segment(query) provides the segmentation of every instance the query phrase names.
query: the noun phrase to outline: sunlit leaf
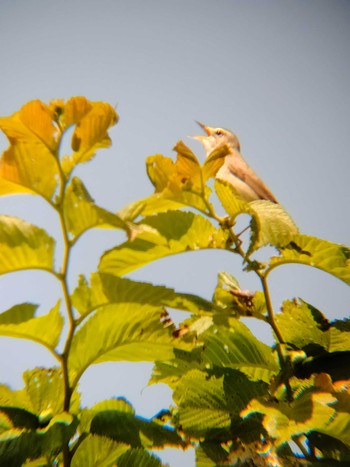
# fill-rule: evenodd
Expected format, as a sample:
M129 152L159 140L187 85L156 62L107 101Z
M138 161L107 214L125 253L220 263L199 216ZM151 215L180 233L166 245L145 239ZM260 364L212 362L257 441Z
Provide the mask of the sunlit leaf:
M21 142L14 140L9 148L2 155L0 160L1 194L9 194L4 191L8 189L9 193L32 193L41 195L48 200L51 200L58 186L59 179L57 162L52 154L45 145L37 141Z
M10 313L6 311L6 318L4 325L0 314L0 335L28 339L32 340L53 350L58 343L61 333L63 325L63 318L60 313L59 310L60 303L58 302L50 312L45 315L30 319L28 319L28 315L24 315L23 323L16 318L16 324L6 324L9 320Z
M269 435L276 440L277 446L292 439L293 436L297 436L314 430L323 432L335 414L335 410L330 406L336 400L331 394L316 392L306 391L301 396L291 403L274 402L266 403L262 403L257 400L253 400L246 409L242 411L241 415L245 417L254 412L259 412L264 415L263 424Z
M19 111L8 117L0 117L0 127L2 130L10 140L16 140L20 142L36 142L45 145L53 153L57 147L57 128L54 124L53 119L53 115L49 107L39 100L33 100L24 105Z
M100 227L120 228L127 229L126 223L118 216L94 204L93 200L90 196L80 178L74 177L66 190L64 200L64 213L67 229L73 236L75 238L87 230L94 227Z
M133 407L123 398L116 398L114 399L106 400L99 402L92 407L81 410L80 419L79 432L90 432L91 422L98 413L106 411L117 411L120 413L126 413L134 415L135 413Z
M36 193L32 190L22 185L6 180L1 174L0 179L0 196L6 195L21 194L34 194ZM2 172L3 168L0 161L0 173Z
M174 392L173 397L179 408L179 422L186 433L196 436L203 436L208 429L228 428L231 422L230 413L230 409L226 400L223 384L224 378L209 377L206 373L196 370L192 370L183 377L178 384Z
M249 204L241 199L239 197L233 188L231 184L222 180L216 179L214 183L214 187L217 195L223 207L229 216L234 219L238 215L242 213L250 213L249 208Z
M206 182L210 177L215 177L217 173L223 164L226 156L230 153L230 148L226 145L221 145L216 148L209 154L204 163L202 168L203 178Z
M35 430L12 429L4 432L0 435L0 464L6 466L16 466L23 465L28 458L33 459L39 458L42 456L55 454L60 451L73 435L77 426L77 420L67 413L63 413L53 418L47 426L43 428Z
M16 305L5 311L0 314L0 325L4 324L8 325L9 324L17 324L22 323L29 320L33 318L38 307L38 305L29 303L25 303Z
M100 410L95 416L91 422L91 432L102 436L106 436L120 442L127 443L136 448L142 446L146 448L159 448L167 446L184 446L183 441L173 428L171 429L156 422L145 419L128 412L108 409L109 410Z
M276 355L271 352L271 348L258 340L244 324L238 320L232 318L229 322L229 327L216 323L206 331L205 335L201 337L204 342L204 348L202 356L207 365L216 365L223 368L228 368L237 369L245 373L255 380L261 380L269 382L272 376L280 370L276 359ZM217 316L216 321L219 321Z
M89 285L83 276L80 277L79 284L72 294L72 302L74 307L83 315L101 306L113 303L132 303L147 304L157 306L167 306L172 308L195 312L212 309L212 303L200 297L189 294L176 293L173 289L162 286L156 286L150 283L138 282L104 273L92 273Z
M18 218L10 216L2 215L0 218L0 274L2 274L18 270L38 268L53 270L54 250L54 241L45 231Z
M118 121L118 116L114 108L108 104L103 102L90 102L91 106L90 110L85 113L86 107L84 107L82 111L78 110L72 104L71 116L68 116L68 122L76 123L76 127L72 136L71 145L74 154L62 157L62 167L66 175L69 175L74 167L78 164L90 161L94 156L97 150L102 148L106 148L111 145L111 141L108 135L108 129Z
M99 267L100 272L105 272L117 275L124 275L155 260L171 255L191 250L197 250L211 248L225 248L226 244L227 234L220 229L216 229L208 220L201 216L188 212L170 211L168 212L145 218L142 222L143 225L148 226L154 229L156 233L151 241L138 238L136 240L127 242L107 252L102 256Z
M345 320L343 321L336 321L332 322L329 331L329 337L330 341L328 350L331 352L338 351L350 351L350 320Z
M315 267L331 274L350 285L350 252L349 248L310 236L304 235L295 235L290 243L284 247L280 249L280 256L271 258L269 271L282 264L293 263L300 263Z
M72 459L71 467L97 467L95 466L104 467L110 467L116 464L116 460L125 452L129 449L129 445L117 442L102 436L92 435L88 435L79 445Z
M181 349L174 349L175 358L168 360L157 361L153 368L152 376L150 380L150 384L157 383L164 383L169 385L173 389L175 388L181 378L187 373L195 369L198 370L205 371L205 365L201 357L202 349L197 347L189 351Z
M0 176L3 180L0 194L8 194L5 192L6 186L13 193L23 193L28 191L39 194L50 201L57 187L59 174L59 170L56 158L58 142L58 128L54 125L52 112L45 104L38 100L34 100L23 106L19 111L8 117L0 117L0 126L10 141L10 147L2 154L0 162Z
M252 228L251 243L249 249L248 254L257 249L265 245L284 246L288 244L294 237L298 233L298 229L294 222L280 204L276 204L265 200L257 200L249 203L249 212L247 213L252 215L251 230Z
M130 303L103 306L85 323L73 337L68 362L72 381L76 382L89 365L106 361L152 361L165 358L171 358L174 341L171 335L174 326L165 327L166 313L160 309L153 306Z
M62 100L54 100L50 102L49 106L51 110L55 116L57 121L59 121L61 128L65 129L72 125L76 124L93 108L93 103L89 101L83 96L78 96L70 98L66 103Z
M142 467L167 467L162 464L158 457L149 453L141 448L136 449L131 449L124 453L118 460L118 467L129 467L133 466Z
M36 369L24 372L23 377L25 384L25 390L31 405L33 411L42 417L45 416L51 418L55 415L62 412L64 399L64 385L61 371L57 368L52 368L48 369L42 368L36 368Z
M276 322L285 342L292 344L301 350L306 346L312 344L319 345L326 349L327 349L329 344L328 325L325 317L323 317L324 322L322 327L322 322L314 312L313 307L302 301L284 301L282 308L282 312L276 315Z

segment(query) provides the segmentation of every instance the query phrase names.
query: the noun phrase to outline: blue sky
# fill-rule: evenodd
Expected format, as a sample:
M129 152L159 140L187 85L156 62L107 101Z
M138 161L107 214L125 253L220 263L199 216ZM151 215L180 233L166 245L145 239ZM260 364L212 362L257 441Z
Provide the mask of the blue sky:
M111 130L113 146L79 171L96 202L116 212L127 203L150 194L152 188L145 171L145 157L157 153L171 156L174 143L183 138L201 158L204 154L199 143L186 137L198 133L195 118L209 125L229 128L239 136L244 156L291 215L302 232L339 243L349 244L349 157L348 153L350 93L350 2L337 0L286 0L282 1L224 0L131 1L51 0L2 0L0 7L0 115L11 114L27 101L36 98L46 101L80 95L117 105L121 122ZM260 287L254 277L241 272L240 262L221 252L200 252L162 260L132 274L133 278L163 284L210 298L215 286L217 272L225 270L237 277L243 289L256 289ZM171 401L166 387L146 387L151 365L119 363L99 365L87 372L82 381L83 403L90 405L103 398L125 394L141 416L151 416ZM321 309L329 319L348 317L349 288L325 273L297 265L279 269L270 276L273 304L277 310L284 299L299 296ZM39 272L0 277L1 312L20 300L41 303L42 314L53 305L60 293L58 285ZM53 364L46 351L31 343L0 338L0 354L8 357L0 361L0 380L20 388L22 371L37 365ZM101 231L87 234L77 246L70 272L72 286L78 272L88 273L96 269L99 254L121 240L120 233ZM0 212L18 215L49 230L53 235L58 233L58 222L41 200L13 197L0 199ZM171 466L194 465L193 454L168 451L163 457ZM255 331L266 341L270 339L269 330L254 326ZM6 139L0 135L0 149L7 147Z

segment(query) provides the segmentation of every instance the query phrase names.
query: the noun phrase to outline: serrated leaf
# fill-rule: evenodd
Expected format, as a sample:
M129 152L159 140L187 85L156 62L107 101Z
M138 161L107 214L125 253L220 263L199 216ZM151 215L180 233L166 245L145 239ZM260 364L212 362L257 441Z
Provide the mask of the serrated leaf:
M1 194L18 193L26 193L30 192L41 195L50 201L57 189L59 177L59 170L56 155L58 143L58 130L53 121L53 117L49 108L39 100L35 100L28 103L12 116L0 118L0 126L10 141L10 147L2 154L0 162Z
M161 425L157 423L124 411L109 410L100 410L95 416L91 422L91 432L102 436L106 436L116 441L130 444L132 447L159 448L169 446L184 446L184 443L175 430Z
M229 216L234 219L237 216L242 213L250 213L248 203L242 200L235 191L231 184L222 180L216 179L214 183L214 187L217 195L223 207Z
M61 371L57 368L46 369L44 368L36 368L36 369L24 372L23 377L25 384L25 391L27 395L34 413L43 416L44 411L50 420L53 416L62 412L64 399L64 385Z
M226 244L227 234L220 229L216 229L208 220L201 216L188 212L171 211L145 218L141 224L151 227L155 233L152 241L137 238L133 241L129 241L113 249L108 251L102 256L99 267L100 272L104 272L119 275L124 275L155 260L171 255L191 250L195 250L211 248L225 248Z
M1 184L2 188L1 190L2 194L19 193L29 193L38 194L51 201L58 185L58 169L57 162L46 146L37 142L17 142L15 139L11 144L10 148L3 153L0 160L0 176L2 180Z
M230 323L229 327L218 324L214 324L205 334L202 338L204 342L203 359L208 365L215 365L224 368L228 368L237 369L248 375L252 380L262 380L270 383L271 377L279 371L279 367L277 363L276 356L271 352L271 348L257 339L245 325L236 319L230 319Z
M201 357L202 348L197 347L190 351L179 349L174 349L175 358L167 361L164 360L156 362L153 368L152 376L150 380L149 384L158 383L164 383L169 385L173 390L181 378L187 373L195 369L205 371L205 366Z
M46 428L34 430L26 430L12 429L2 433L0 436L0 464L5 466L16 466L23 465L27 458L35 459L45 455L50 456L56 453L62 449L64 444L68 443L69 439L73 436L77 426L77 420L73 418L70 414L62 413L51 420Z
M164 311L152 306L126 303L124 304L114 304L100 308L79 330L73 337L68 362L73 387L88 366L105 361L153 361L159 359L171 357L174 343L171 334L172 327L170 326L166 329L163 323L164 317Z
M2 130L10 140L17 140L23 142L36 141L39 143L43 144L53 153L57 147L57 128L53 122L52 113L49 107L39 100L33 100L24 105L19 111L8 117L0 117L0 127Z
M246 409L242 411L241 416L245 417L250 415L254 412L258 412L264 414L263 424L269 435L276 440L277 445L290 441L292 437L307 433L314 430L323 432L335 414L335 410L329 406L337 400L330 394L326 393L306 391L301 396L291 403L262 403L257 400L253 400Z
M350 328L345 326L344 327L345 322L340 321L336 321L331 324L329 331L329 346L328 350L331 352L338 351L350 351Z
M158 457L152 455L140 447L139 449L131 449L124 453L118 460L118 467L131 467L135 466L140 467L165 467L161 462Z
M178 173L183 177L193 179L193 181L196 180L196 183L200 183L200 165L198 159L192 151L182 140L176 143L173 149L177 152L177 158L176 165Z
M196 467L215 467L221 463L224 463L226 459L228 454L227 450L216 441L209 442L203 441L205 442L200 443L196 450Z
M4 406L0 405L0 411L7 416L11 423L14 428L29 429L35 429L39 427L38 417L32 413L24 409L18 407Z
M129 449L129 445L117 442L102 436L90 435L80 443L72 459L71 467L111 467L116 464L116 460L125 452Z
M86 189L82 181L78 177L73 177L65 192L64 203L64 214L67 230L72 234L74 239L75 239L87 230L94 227L105 228L117 228L128 229L127 225L119 216L108 211L96 205Z
M82 410L80 416L80 421L79 430L81 433L86 432L90 432L91 422L96 415L101 412L106 411L114 411L123 412L131 414L135 413L133 408L127 400L123 398L118 398L114 399L106 400L96 403L93 407Z
M54 248L55 242L45 231L16 217L3 215L0 218L0 275L5 273L12 272L17 270L39 268L53 270Z
M314 237L300 234L294 236L291 242L283 248L279 248L280 252L280 256L272 257L270 261L269 272L274 268L282 264L291 263L299 263L308 265L320 269L333 275L350 285L350 251L347 247Z
M227 403L223 386L223 377L218 378L213 376L210 379L206 373L196 370L192 370L183 377L178 384L173 394L173 398L178 406L178 410L179 422L186 433L190 435L199 437L204 435L208 429L216 429L229 428L231 423L230 410Z
M84 116L88 114L93 107L93 103L89 101L83 96L77 96L69 99L66 103L62 100L54 100L50 102L49 106L51 110L56 117L59 122L61 127L65 129L73 125L78 123Z
M53 350L58 343L61 333L63 325L63 318L59 312L60 302L58 302L47 314L36 318L28 319L26 315L23 322L17 322L17 324L0 324L0 335L27 339L32 340Z
M91 108L85 113L86 108L81 112L76 112L74 117L71 117L76 126L72 136L71 145L74 153L70 156L64 156L62 159L62 166L64 173L68 176L76 165L81 163L85 163L91 160L98 149L109 147L111 145L111 141L108 135L108 129L118 121L118 116L114 108L108 104L103 102L90 102ZM80 119L76 121L79 117Z
M217 173L223 164L226 156L230 153L230 148L226 145L221 145L216 148L209 154L204 163L202 168L203 178L205 182L211 177L215 177Z
M277 314L275 318L276 322L285 342L292 344L298 348L302 349L311 344L319 345L326 349L328 348L329 342L329 336L325 329L322 329L322 324L315 319L313 312L313 308L303 301L284 301L282 308L282 313Z
M298 233L298 229L295 223L281 205L264 200L257 200L249 203L249 212L252 216L251 227L252 230L251 241L247 255L260 248L263 246L269 245L282 247L288 244L294 237Z
M128 302L132 303L147 304L157 306L167 306L172 308L190 311L195 313L204 310L210 311L212 308L212 303L200 297L190 294L176 293L173 289L162 286L156 286L150 283L138 282L104 273L92 273L90 280L90 286L82 275L80 278L79 284L72 294L72 302L74 307L83 315L97 308L106 304Z

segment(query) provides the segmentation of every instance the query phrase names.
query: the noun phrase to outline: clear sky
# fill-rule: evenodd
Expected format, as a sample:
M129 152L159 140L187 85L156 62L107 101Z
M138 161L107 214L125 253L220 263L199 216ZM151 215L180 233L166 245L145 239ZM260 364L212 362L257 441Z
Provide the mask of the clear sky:
M215 0L137 0L60 0L1 0L0 5L0 115L10 115L29 100L38 98L44 101L81 95L93 100L103 100L117 106L121 121L111 132L113 146L78 171L96 202L116 212L127 203L150 194L152 188L145 171L144 158L155 153L171 155L174 144L182 138L203 158L200 144L186 137L198 133L195 118L209 125L229 128L239 136L244 156L295 220L302 232L349 245L350 223L349 219L350 51L350 2L346 0ZM163 284L210 298L215 286L217 272L224 270L236 276L244 289L254 290L260 286L249 274L241 272L240 261L215 250L168 258L133 273L132 278ZM172 401L165 387L146 387L151 364L99 364L86 373L82 381L83 403L90 405L103 398L124 395L132 402L140 415L151 416ZM301 297L320 309L329 319L348 317L349 288L325 273L300 266L288 266L270 275L274 306L278 309L283 299ZM46 313L60 294L58 284L40 272L0 277L1 311L20 301L42 303L41 312ZM0 380L20 389L22 385L21 374L24 369L53 364L46 351L31 343L0 338ZM71 267L71 282L73 287L78 272L88 273L96 269L99 254L121 240L120 234L101 231L87 234L78 245ZM40 200L13 197L0 199L0 212L17 215L48 229L53 235L59 231L57 221ZM170 450L161 457L172 466L194 466L193 453L181 454ZM261 338L268 342L268 331L255 328ZM6 139L0 135L0 149L7 147Z

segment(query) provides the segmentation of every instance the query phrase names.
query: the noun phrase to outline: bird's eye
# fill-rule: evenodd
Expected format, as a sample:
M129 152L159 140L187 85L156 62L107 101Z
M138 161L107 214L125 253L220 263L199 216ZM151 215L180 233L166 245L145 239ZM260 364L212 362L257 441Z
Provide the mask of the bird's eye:
M222 136L223 134L222 130L218 129L219 130L215 130L217 131L215 132L217 136Z

